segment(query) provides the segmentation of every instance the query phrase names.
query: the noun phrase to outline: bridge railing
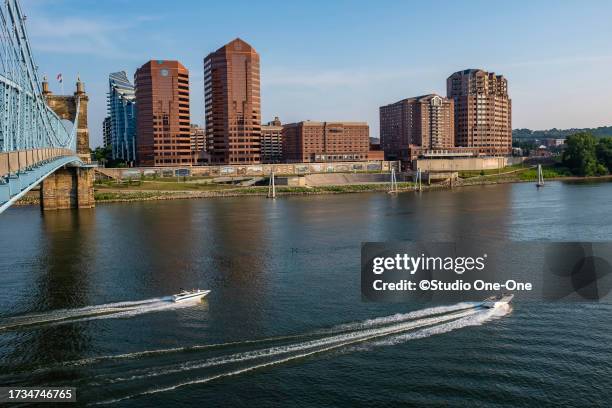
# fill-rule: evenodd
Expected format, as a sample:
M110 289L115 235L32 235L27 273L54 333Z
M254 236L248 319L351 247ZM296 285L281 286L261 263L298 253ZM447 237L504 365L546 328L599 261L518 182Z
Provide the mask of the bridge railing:
M41 148L37 149L18 150L10 152L0 152L0 182L11 176L16 175L21 172L27 171L60 157L71 156L75 154L73 150L61 148Z

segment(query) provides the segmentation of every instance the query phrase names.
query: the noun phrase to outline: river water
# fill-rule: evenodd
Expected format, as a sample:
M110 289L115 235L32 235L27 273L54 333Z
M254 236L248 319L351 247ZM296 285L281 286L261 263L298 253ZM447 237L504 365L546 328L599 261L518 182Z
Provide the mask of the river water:
M516 301L512 309L490 312L466 303L437 306L429 304L390 304L363 302L360 293L360 244L365 241L423 240L612 241L612 183L551 183L539 190L532 183L469 187L448 191L398 194L356 194L284 197L273 200L247 197L108 204L89 210L41 213L37 207L12 208L0 218L0 385L75 386L80 404L108 404L112 406L307 406L498 406L608 406L612 396L612 305L593 303L550 303ZM176 305L167 296L193 286L212 290L204 301Z

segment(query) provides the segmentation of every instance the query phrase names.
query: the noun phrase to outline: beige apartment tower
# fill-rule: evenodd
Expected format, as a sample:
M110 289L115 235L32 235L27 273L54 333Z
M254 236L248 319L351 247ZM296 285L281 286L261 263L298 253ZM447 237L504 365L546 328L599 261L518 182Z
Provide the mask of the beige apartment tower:
M445 149L454 147L454 101L435 94L427 95L409 98L379 108L381 147L384 151L387 158L393 160L409 160L411 146L417 146L422 150Z
M207 147L212 163L223 164L247 164L260 163L261 159L260 143L261 139L260 74L259 55L249 44L240 39L236 39L207 56L204 60L205 111Z
M280 163L283 161L282 138L282 133L283 127L279 118L275 116L275 119L261 126L261 159L263 163Z
M447 80L447 96L455 101L455 146L478 148L481 154L492 155L511 155L512 147L511 102L508 93L508 81L503 76L477 69L469 69L452 74Z

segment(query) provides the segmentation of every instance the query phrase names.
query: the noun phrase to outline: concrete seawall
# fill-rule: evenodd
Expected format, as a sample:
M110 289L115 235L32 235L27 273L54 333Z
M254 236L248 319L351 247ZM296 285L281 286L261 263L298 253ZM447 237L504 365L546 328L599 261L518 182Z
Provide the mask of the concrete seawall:
M413 163L414 170L418 168L422 171L432 172L449 171L474 171L500 169L510 165L522 163L524 159L517 157L473 157L469 158L452 158L420 159L416 159Z
M276 175L290 175L303 174L355 172L359 171L384 172L390 171L392 167L398 168L398 162L392 161L364 161L362 162L303 163L287 164L232 165L222 166L163 167L117 168L97 168L97 172L105 177L116 179L136 179L142 177L180 177L184 176L199 177L216 177L225 176L229 177L242 176L268 176L273 170Z

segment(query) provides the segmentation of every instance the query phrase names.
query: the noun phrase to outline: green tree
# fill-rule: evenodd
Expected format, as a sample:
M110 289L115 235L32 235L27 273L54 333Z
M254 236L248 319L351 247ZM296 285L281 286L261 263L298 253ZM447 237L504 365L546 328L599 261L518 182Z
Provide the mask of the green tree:
M512 145L514 147L521 148L523 152L523 155L528 156L532 150L536 150L537 146L534 140L513 140Z
M92 155L92 159L105 166L106 167L114 167L123 168L127 167L127 163L121 159L112 159L112 149L110 145L105 147L97 147L93 150Z
M596 155L598 160L601 165L605 166L608 172L612 172L612 137L604 137L599 140L596 149Z
M574 174L582 176L590 176L605 173L605 167L598 164L596 152L597 141L591 133L578 133L568 137L566 141L566 147L563 153L562 160L563 164Z
M106 146L108 147L97 147L92 151L93 160L103 164L107 163L111 158L112 156L112 152L110 146Z

